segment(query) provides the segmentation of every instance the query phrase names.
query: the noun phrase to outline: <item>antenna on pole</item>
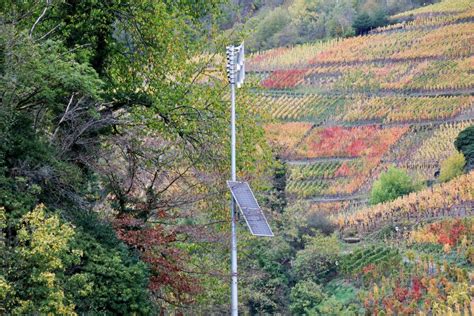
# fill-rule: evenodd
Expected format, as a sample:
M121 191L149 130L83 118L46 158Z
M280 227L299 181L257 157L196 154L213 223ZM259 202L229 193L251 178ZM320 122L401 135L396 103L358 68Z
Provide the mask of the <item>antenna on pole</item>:
M231 88L231 181L227 182L232 195L231 202L231 274L232 278L231 289L231 312L232 316L238 316L237 257L237 244L236 225L237 221L236 210L236 204L239 207L252 234L256 236L265 236L270 237L274 236L272 231L261 209L258 204L250 187L247 182L238 182L236 179L236 153L235 102L235 86L240 89L245 78L245 61L244 42L239 46L226 46L226 55L227 63L226 65L227 75Z

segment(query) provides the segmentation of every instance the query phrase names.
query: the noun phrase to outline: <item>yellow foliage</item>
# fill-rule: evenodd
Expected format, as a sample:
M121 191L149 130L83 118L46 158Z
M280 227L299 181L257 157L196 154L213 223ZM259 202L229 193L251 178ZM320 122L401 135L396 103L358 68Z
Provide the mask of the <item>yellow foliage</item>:
M357 223L365 223L371 225L379 224L380 219L387 220L391 217L419 216L428 213L438 212L444 210L452 210L453 206L460 205L467 202L471 202L474 198L474 192L472 188L472 183L474 183L474 172L470 172L469 174L463 175L447 183L441 184L422 191L412 193L406 196L401 197L391 202L378 204L371 207L363 208L349 214L340 214L331 218L336 223L344 223L342 226L346 228L357 225Z
M462 174L463 174L463 169L466 163L466 161L463 154L457 151L442 162L441 167L440 175L439 179L443 182L446 182Z

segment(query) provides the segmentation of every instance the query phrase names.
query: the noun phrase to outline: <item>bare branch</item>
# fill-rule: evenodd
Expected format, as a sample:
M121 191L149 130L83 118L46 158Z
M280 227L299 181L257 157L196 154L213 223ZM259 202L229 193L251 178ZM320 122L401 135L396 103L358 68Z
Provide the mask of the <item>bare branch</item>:
M65 111L63 115L58 123L58 124L51 138L51 142L53 142L56 137L58 132L61 125L64 121L67 114L68 114L69 110L74 98L75 94L76 93L72 93L71 97L69 101Z
M35 40L36 42L40 41L45 38L56 30L60 25L61 24L57 24L56 26L52 28L52 29L36 40Z
M51 0L46 0L46 5L41 14L37 19L33 25L29 33L29 37L31 38L34 30L37 25L40 21L45 15L47 10L49 7L51 3Z

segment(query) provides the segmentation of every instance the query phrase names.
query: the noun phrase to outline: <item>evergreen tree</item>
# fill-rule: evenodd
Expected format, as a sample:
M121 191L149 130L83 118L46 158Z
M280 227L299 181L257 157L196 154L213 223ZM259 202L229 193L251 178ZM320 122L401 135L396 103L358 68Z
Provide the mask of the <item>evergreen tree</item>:
M360 13L362 14L358 14L352 25L357 35L360 35L368 33L372 28L373 26L372 20L368 14L364 12Z
M467 128L460 132L456 139L454 144L457 150L463 153L466 160L466 168L468 171L474 169L474 125Z

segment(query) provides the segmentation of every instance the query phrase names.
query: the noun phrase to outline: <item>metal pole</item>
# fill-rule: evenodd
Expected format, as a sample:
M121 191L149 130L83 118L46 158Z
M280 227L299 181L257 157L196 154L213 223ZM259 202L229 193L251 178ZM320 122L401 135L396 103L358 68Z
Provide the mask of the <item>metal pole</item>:
M237 246L236 225L235 202L234 198L231 198L231 267L232 280L231 289L231 312L232 316L238 316L238 298L237 275ZM235 83L232 83L231 86L231 173L232 181L236 181L236 143L235 112Z

